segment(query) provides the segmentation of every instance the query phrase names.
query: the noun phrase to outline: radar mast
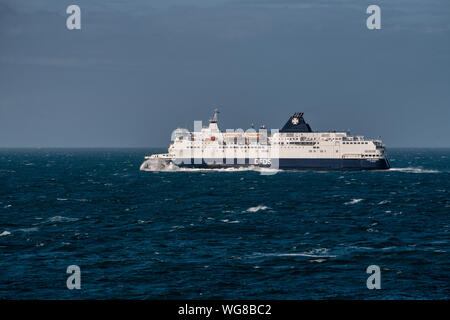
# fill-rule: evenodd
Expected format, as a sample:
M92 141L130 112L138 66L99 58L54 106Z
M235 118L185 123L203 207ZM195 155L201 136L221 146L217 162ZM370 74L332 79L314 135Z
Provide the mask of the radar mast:
M211 123L217 123L218 121L218 114L220 113L218 109L216 108L215 107L214 112L213 118L212 118L208 121Z

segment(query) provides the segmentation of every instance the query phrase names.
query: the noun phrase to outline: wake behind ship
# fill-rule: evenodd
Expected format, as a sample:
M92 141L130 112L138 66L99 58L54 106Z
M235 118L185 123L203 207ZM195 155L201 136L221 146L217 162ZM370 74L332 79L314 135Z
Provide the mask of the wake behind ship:
M325 132L314 132L303 117L304 113L294 113L280 130L274 130L269 134L263 126L257 133L253 128L246 131L240 130L232 130L220 131L218 125L218 112L216 108L213 118L209 119L209 124L194 132L183 129L176 129L172 135L172 142L166 154L157 154L146 156L146 160L141 166L141 170L161 170L172 166L194 168L218 168L255 167L279 169L343 170L364 170L389 169L390 165L386 155L385 148L381 140L368 139L363 136L352 136L346 132L329 131Z

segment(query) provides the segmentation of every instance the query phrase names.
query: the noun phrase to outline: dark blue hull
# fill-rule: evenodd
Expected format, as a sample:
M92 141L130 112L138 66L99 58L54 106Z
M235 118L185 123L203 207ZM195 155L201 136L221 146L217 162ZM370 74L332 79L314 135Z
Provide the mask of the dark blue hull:
M275 159L270 160L270 164L265 161L265 163L258 159L234 159L234 162L229 160L223 159L223 161L202 160L198 159L195 161L190 159L180 164L176 165L180 167L201 168L221 168L254 166L266 168L280 169L319 170L378 170L389 169L390 165L388 159L327 159L289 158L279 159L278 166Z

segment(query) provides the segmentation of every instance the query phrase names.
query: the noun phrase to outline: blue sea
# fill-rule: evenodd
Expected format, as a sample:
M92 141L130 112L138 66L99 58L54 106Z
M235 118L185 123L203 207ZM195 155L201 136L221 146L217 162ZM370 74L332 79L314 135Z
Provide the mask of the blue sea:
M147 172L138 170L146 155L165 150L149 149L1 149L0 154L0 298L9 299L450 299L449 211L450 149L388 149L392 169L385 171L281 171L272 176L249 170L182 170L170 172ZM68 265L78 265L81 270L81 290L69 290L66 285ZM366 268L375 264L381 269L381 290L368 290Z

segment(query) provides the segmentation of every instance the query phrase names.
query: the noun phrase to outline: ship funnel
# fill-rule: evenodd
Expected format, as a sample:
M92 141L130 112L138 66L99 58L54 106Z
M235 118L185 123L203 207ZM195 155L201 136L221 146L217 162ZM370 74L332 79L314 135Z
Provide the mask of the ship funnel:
M308 123L306 123L303 117L304 113L301 113L295 112L289 119L280 131L281 132L293 132L291 133L298 132L312 132L312 130Z

